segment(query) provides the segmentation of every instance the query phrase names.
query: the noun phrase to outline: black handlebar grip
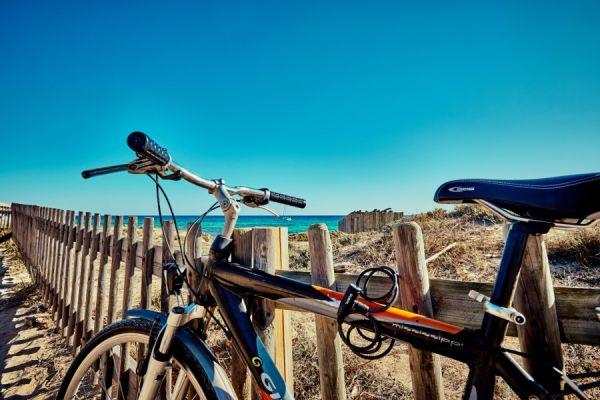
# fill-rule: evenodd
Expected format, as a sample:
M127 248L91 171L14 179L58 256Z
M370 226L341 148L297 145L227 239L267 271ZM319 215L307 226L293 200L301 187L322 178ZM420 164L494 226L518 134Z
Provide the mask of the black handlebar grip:
M127 141L128 146L137 154L141 157L147 158L162 166L168 165L171 159L166 148L161 147L147 135L141 132L133 132L128 136Z
M126 164L117 165L108 167L104 167L82 171L82 178L86 179L97 176L102 175L123 171L127 171L129 166Z
M306 202L304 199L298 198L291 196L270 191L269 200L275 202L299 208L306 208Z

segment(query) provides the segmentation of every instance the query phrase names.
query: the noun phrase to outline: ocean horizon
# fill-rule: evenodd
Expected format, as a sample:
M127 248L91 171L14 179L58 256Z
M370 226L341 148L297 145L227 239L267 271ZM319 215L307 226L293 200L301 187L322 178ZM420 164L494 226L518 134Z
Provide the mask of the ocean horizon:
M338 223L343 217L343 215L291 215L278 218L270 215L240 215L236 225L237 228L264 226L273 227L287 227L289 233L299 233L306 232L311 225L319 223L325 223L329 230L333 231L338 229ZM202 225L202 231L214 236L220 232L224 222L224 217L221 215L209 215L204 218ZM188 223L192 223L199 216L195 215L176 215L177 228L184 231L187 227ZM144 217L152 217L154 220L154 227L160 227L160 221L158 215L138 215L138 226L142 226ZM163 221L171 221L172 217L163 215ZM124 224L128 223L126 217Z

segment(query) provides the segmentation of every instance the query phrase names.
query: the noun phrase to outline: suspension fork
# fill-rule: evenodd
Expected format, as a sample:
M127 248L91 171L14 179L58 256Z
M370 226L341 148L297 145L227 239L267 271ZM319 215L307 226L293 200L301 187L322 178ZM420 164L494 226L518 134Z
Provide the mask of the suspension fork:
M169 314L165 325L160 332L156 341L153 347L150 351L149 359L143 381L138 400L150 400L156 398L160 387L165 376L167 369L171 367L170 362L172 357L171 346L177 330L191 320L204 317L206 313L204 308L193 303L186 307L177 306L172 308ZM183 380L181 373L175 385L173 393L175 399L186 393L183 389L188 383Z

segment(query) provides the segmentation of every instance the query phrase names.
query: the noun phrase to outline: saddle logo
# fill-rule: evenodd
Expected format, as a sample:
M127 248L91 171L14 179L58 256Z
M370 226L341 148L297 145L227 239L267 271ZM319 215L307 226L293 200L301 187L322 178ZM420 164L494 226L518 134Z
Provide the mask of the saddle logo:
M470 191L475 191L475 188L473 187L452 187L448 189L450 192L459 193Z

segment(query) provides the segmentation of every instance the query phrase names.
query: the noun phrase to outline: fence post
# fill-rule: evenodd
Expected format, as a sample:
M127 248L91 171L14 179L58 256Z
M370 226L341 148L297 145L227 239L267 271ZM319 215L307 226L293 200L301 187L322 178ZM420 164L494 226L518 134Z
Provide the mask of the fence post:
M271 274L275 274L275 269L283 264L287 264L287 260L283 262L283 256L287 255L287 249L282 252L282 244L287 245L287 228L263 227L252 229L252 268L264 271ZM275 332L275 327L282 324L274 323L275 315L275 304L270 301L257 299L257 306L253 308L252 319L259 336L263 342L266 348L276 361L279 359L280 363L276 365L279 371L289 387L293 389L292 375L289 374L289 368L292 364L292 360L283 361L286 356L280 357L275 353L276 347L276 341L275 337L282 335L291 337L291 333L282 331ZM260 399L261 395L255 390L253 394L253 399ZM282 240L282 236L285 236L285 240Z
M53 267L53 288L51 302L51 313L53 317L56 311L58 300L59 279L60 269L60 264L63 240L64 229L65 223L65 210L58 210L56 233L55 252L55 256L53 262L54 266Z
M111 259L111 264L108 305L107 316L108 325L116 321L119 308L123 303L119 301L120 289L119 276L123 269L121 261L122 261L124 252L124 240L122 231L124 219L123 216L115 216Z
M84 307L85 297L89 291L88 286L88 277L90 270L89 266L87 264L90 246L91 234L90 228L92 215L91 212L86 212L84 218L84 227L82 233L80 263L79 286L77 296L76 309L74 309L73 347L73 354L75 355L81 342L83 326L83 318L85 311Z
M151 309L152 284L154 245L153 241L154 219L151 217L145 217L143 221L142 252L142 271L141 284L140 307L143 309Z
M232 360L231 367L232 384L238 400L247 400L251 398L252 394L252 378L244 360L235 347L231 353ZM233 240L233 244L232 261L247 266L252 266L252 229L234 229Z
M423 238L421 229L417 223L413 222L397 224L393 226L393 236L397 267L399 278L400 299L402 307L410 311L429 317L433 317L433 311L431 298L429 290L429 280L425 262ZM418 400L444 399L443 386L440 361L438 356L429 352L422 351L409 346L409 358L414 398Z
M65 219L62 228L63 236L61 246L61 257L58 263L59 272L58 275L58 280L57 301L55 321L56 325L62 328L62 323L65 305L66 293L66 286L67 274L65 265L69 256L69 242L71 239L73 220L73 211L67 210L65 213Z
M95 305L94 298L95 293L93 284L95 276L96 264L95 262L98 257L100 250L101 235L100 230L100 214L95 213L93 217L94 222L91 230L90 253L88 260L88 281L86 286L87 290L85 294L84 306L85 310L85 315L83 316L81 338L84 343L88 340L93 330L92 309Z
M315 318L318 358L320 377L321 398L325 400L346 400L345 377L341 343L338 333L337 321L316 315ZM325 224L314 224L308 230L308 237L311 268L311 279L313 284L326 288L333 289L335 284L332 248L329 232Z
M524 358L524 363L527 370L538 382L551 389L558 391L561 387L560 377L547 366L552 366L563 370L563 361L560 334L558 322L553 284L543 235L531 235L527 243L518 284L515 292L514 303L515 308L524 314L527 319L526 325L517 326L518 335L522 351L535 356L531 358Z
M103 326L106 313L107 294L106 281L109 251L112 239L112 236L110 230L112 219L110 215L103 215L103 226L100 247L101 251L98 268L98 283L96 297L93 334L97 333Z
M164 227L165 237L162 238L162 265L169 263L174 261L175 243L176 230L177 228L173 222L174 221L164 221ZM161 282L160 309L162 313L167 314L170 312L170 297L167 291L166 281L165 283L161 268L161 275L163 278Z
M237 229L234 233L234 247L232 261L273 274L276 268L286 268L288 264L287 237L287 228L264 227L249 229ZM275 312L274 302L257 299L252 315L255 328L265 347L274 358L277 367L289 388L293 388L293 372L291 356L291 330L287 314ZM239 399L262 398L256 390L250 390L251 379L244 363L235 351L232 356L232 383Z
M80 289L80 285L82 269L80 265L80 257L82 246L84 224L83 223L84 213L80 211L78 213L76 234L75 249L73 257L74 261L70 286L70 311L68 315L67 328L67 341L68 343L74 332L75 322L75 317L77 310L78 294Z

